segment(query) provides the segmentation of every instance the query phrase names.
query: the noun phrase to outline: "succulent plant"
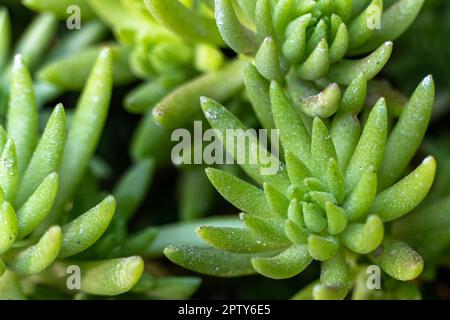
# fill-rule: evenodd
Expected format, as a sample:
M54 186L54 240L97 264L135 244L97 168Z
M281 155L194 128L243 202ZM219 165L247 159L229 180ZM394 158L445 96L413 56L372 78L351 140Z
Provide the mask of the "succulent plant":
M321 282L314 290L315 297L345 297L351 281L346 260L346 251L366 255L392 277L404 281L416 278L423 269L423 258L404 242L384 234L384 224L402 217L416 207L428 193L434 179L436 164L434 158L428 157L412 172L402 179L402 174L420 144L430 118L434 97L434 85L431 77L427 77L417 88L392 131L388 132L387 106L382 98L373 107L361 133L349 134L347 122L342 122L335 118L329 129L320 117L314 117L311 135L278 83L273 81L270 88L273 118L283 146L285 163L276 175L261 175L262 162L256 165L240 165L243 169L262 189L220 170L208 169L206 174L221 195L242 211L240 216L245 228L199 227L197 234L216 249L199 249L182 246L171 246L164 250L169 259L183 266L203 273L222 276L238 276L257 272L265 276L277 279L293 277L302 271L314 260L321 261ZM226 137L226 129L244 128L243 124L221 105L211 99L203 98L202 105L205 116L213 127ZM347 115L358 125L358 105L351 103L339 111ZM347 96L350 101L364 101L351 89ZM245 150L257 150L257 142L250 138ZM403 149L402 155L397 154L398 147Z
M1 194L1 239L0 243L1 265L0 291L2 297L17 298L21 297L20 292L9 288L17 288L18 275L28 276L42 273L58 259L58 265L64 264L67 259L85 250L97 241L106 230L115 212L116 202L112 196L108 196L96 206L70 221L64 221L72 205L71 200L82 178L99 140L108 111L112 87L112 61L110 49L104 49L100 54L79 101L74 115L69 124L66 137L66 120L63 105L56 106L51 115L40 139L38 137L38 112L31 78L21 56L16 56L11 72L10 95L6 131L2 128L0 179ZM117 259L91 262L82 262L78 264L83 273L81 288L83 292L102 295L114 295L130 290L141 276L144 261L139 257Z

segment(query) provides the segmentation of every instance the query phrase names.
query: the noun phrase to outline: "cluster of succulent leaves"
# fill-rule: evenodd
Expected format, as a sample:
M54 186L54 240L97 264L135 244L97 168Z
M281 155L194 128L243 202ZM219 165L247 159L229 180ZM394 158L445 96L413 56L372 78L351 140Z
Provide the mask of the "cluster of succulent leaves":
M392 97L380 98L373 107L367 108L368 83L388 61L392 48L392 42L413 22L424 1L390 1L383 13L383 1L244 1L216 0L215 14L219 30L226 43L238 53L254 57L254 64L245 66L244 79L248 95L256 115L265 129L279 128L284 162L275 176L261 175L264 165L240 165L248 176L263 189L218 169L207 169L208 178L223 197L243 212L240 216L243 225L236 227L200 227L196 233L212 247L207 248L182 245L169 246L165 251L166 256L174 262L192 270L216 276L239 276L257 273L276 279L290 278L300 273L314 260L321 261L321 280L306 288L295 298L344 298L354 285L354 297L369 295L358 290L358 275L355 254L364 255L395 280L406 281L416 278L423 270L423 261L420 255L405 242L397 239L388 232L390 224L386 224L407 214L420 204L430 190L435 175L436 163L433 157L428 157L414 170L405 177L405 171L421 143L430 119L434 100L434 83L431 77L425 78L398 113ZM223 106L210 98L202 98L201 103L204 115L212 127L222 133L217 137L226 140L226 129L246 129L245 125ZM174 126L172 109L154 111L155 120L164 125ZM255 139L249 139L246 151L262 148ZM368 19L382 20L381 29L369 28ZM367 57L357 60L345 57L372 51ZM154 6L162 2L153 0Z
M69 32L47 57L43 56L56 32L58 19L67 19L71 0L22 0L24 5L40 13L13 52L22 56L10 61L10 27L6 10L0 14L0 46L2 73L1 113L6 119L1 141L0 185L3 190L0 223L7 233L0 233L0 297L6 298L43 297L43 287L56 289L58 297L74 295L66 286L66 267L76 264L82 268L82 285L77 298L125 293L132 298L187 298L200 286L199 277L169 276L155 277L151 259L165 255L176 264L207 275L234 277L258 273L275 280L295 277L315 261L320 261L321 277L296 294L293 299L343 299L351 291L352 299L382 299L420 298L420 293L412 281L425 269L426 278L433 279L436 266L450 263L441 254L449 249L447 180L438 178L434 190L412 214L405 216L422 202L433 184L437 162L429 156L412 171L409 165L421 143L434 107L434 79L426 77L408 99L385 82L373 79L389 61L395 39L403 33L415 19L425 0L82 0L76 1L82 15L83 29ZM207 168L181 166L177 189L180 194L179 219L188 221L130 232L130 221L148 193L155 169L169 165L171 129L189 126L203 115L212 127L225 135L226 129L266 128L279 129L282 149L278 174L270 176L261 174L264 164L240 166L250 180L229 166ZM107 114L112 87L133 83L137 78L144 81L127 94L123 102L126 111L144 115L129 145L133 165L124 174L109 197L101 188L103 164L93 156ZM85 89L66 127L64 108L58 104L38 140L38 108L66 91L77 91ZM210 210L214 195L212 184L226 200L242 211L240 220L230 217L196 220ZM367 290L367 268L374 263L383 269L383 290ZM246 143L247 152L263 148L253 136ZM430 152L445 160L444 147L431 144ZM117 41L100 44L110 27ZM222 49L230 47L238 56L228 60ZM35 75L35 94L25 63ZM274 161L279 161L264 148L263 152Z
M116 202L112 196L108 196L96 206L72 220L65 219L74 193L95 150L107 116L112 88L112 59L110 50L105 48L100 54L78 103L76 110L66 130L66 119L63 105L55 106L40 139L38 135L39 127L39 118L32 80L21 55L15 57L11 72L9 105L7 116L6 131L2 127L1 183L1 237L0 246L2 270L1 284L3 297L20 298L20 291L15 288L18 284L17 275L24 275L28 276L40 274L57 260L62 264L67 259L85 250L98 240L108 226L115 212ZM83 292L94 294L115 295L129 290L138 280L143 268L143 260L139 257L87 262L79 262L84 274L81 286Z

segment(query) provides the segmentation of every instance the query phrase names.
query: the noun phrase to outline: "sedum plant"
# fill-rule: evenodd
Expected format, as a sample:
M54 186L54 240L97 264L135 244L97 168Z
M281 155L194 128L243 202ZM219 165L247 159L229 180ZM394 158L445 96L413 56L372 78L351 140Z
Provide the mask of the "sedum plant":
M66 119L63 105L56 106L49 119L42 136L38 137L38 113L32 80L21 56L16 56L11 73L9 106L8 111L6 129L1 128L0 194L1 203L0 216L0 297L5 298L24 298L19 282L22 276L30 276L40 274L57 261L59 265L78 265L83 275L81 279L81 292L101 295L116 295L130 290L138 280L143 270L143 260L137 256L107 260L68 262L71 257L87 249L98 240L107 228L115 212L116 204L114 197L108 196L91 209L68 221L67 214L71 207L74 193L79 185L99 140L108 111L112 87L112 61L111 52L107 47L100 54L78 103L76 110L66 129Z
M262 164L240 166L261 188L217 169L207 169L207 175L220 194L242 211L240 215L244 228L199 227L197 234L214 248L197 248L180 245L170 246L165 250L166 256L174 262L192 270L216 276L241 276L257 272L267 277L278 279L290 278L300 273L314 260L321 262L321 277L313 292L313 298L345 298L353 281L348 258L354 254L365 255L394 279L405 281L415 279L423 270L423 261L419 254L407 244L385 233L385 224L403 216L419 205L430 189L437 167L433 157L426 158L414 171L403 177L403 173L421 141L430 118L434 97L434 85L431 77L426 77L414 92L400 118L392 130L388 130L387 108L384 99L380 99L372 109L361 133L351 139L345 125L336 121L329 127L318 117L314 118L311 135L278 83L272 82L270 91L273 119L280 132L285 161L276 175L261 175ZM202 98L202 106L205 116L213 127L226 137L226 129L245 128L241 122L222 106L211 99ZM358 113L359 106L351 103L339 112ZM250 138L246 147L249 151L258 148L256 139ZM353 97L349 101L362 101L355 91L349 91L347 97ZM398 155L397 148L402 148L403 152Z
M392 52L392 41L404 32L407 27L413 22L423 4L424 0L410 1L322 1L268 0L248 1L216 0L215 5L215 16L219 31L226 44L237 53L254 59L254 67L247 68L243 74L248 94L256 115L263 126L267 128L273 128L273 120L263 115L270 114L270 104L267 94L262 94L261 87L267 92L270 81L275 80L289 89L289 95L296 107L310 117L319 116L323 118L332 116L338 109L342 94L341 86L348 86L358 75L367 81L375 77L387 62ZM155 121L165 127L172 128L183 126L197 116L200 110L197 97L180 91L172 99L166 98L157 105L153 113ZM149 6L161 16L176 30L183 28L190 29L180 20L169 19L177 10L176 1L148 0ZM353 56L370 52L368 56L358 59L349 59ZM203 95L215 98L216 91L211 90ZM182 108L176 101L188 101ZM171 11L167 10L167 3L171 3Z

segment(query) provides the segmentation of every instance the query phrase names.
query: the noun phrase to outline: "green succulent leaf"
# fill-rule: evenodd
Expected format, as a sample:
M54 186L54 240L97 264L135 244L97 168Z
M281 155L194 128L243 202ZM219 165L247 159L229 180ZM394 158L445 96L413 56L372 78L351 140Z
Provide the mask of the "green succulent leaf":
M57 172L61 161L65 143L66 125L66 120L63 106L59 104L54 109L49 119L43 134L32 156L29 164L20 183L16 204L20 206L23 204L39 185L45 177L46 177L52 172Z
M271 251L275 251L283 248L283 246L279 244L266 241L246 229L225 227L208 227L200 227L196 232L199 237L214 247L220 249L230 252L239 253L254 253Z
M38 114L34 90L32 80L21 56L17 55L14 60L11 79L11 96L9 102L7 128L8 136L14 140L17 155L19 175L22 175L32 155L36 142L38 130Z
M386 147L385 156L380 169L380 186L381 190L394 183L405 169L419 147L424 136L430 120L434 102L435 88L433 78L428 75L419 85L406 105L397 123L389 136ZM398 152L401 148L402 152Z
M217 100L222 101L234 95L243 86L243 69L247 63L237 60L229 64L217 72L213 72L194 79L180 86L158 103L153 110L153 116L156 122L166 128L177 128L181 127L195 118L201 112L199 97L203 96L207 96Z
M357 60L342 60L331 67L328 75L331 80L342 85L349 85L359 74L363 74L365 80L370 80L377 75L386 64L390 57L393 47L393 43L388 41L383 44L376 50L367 57Z
M0 253L3 253L10 249L14 243L18 234L18 226L16 214L14 210L9 202L3 201L0 208Z
M215 13L216 21L220 34L229 47L230 47L235 51L241 54L248 55L253 55L256 53L258 45L256 34L241 24L235 13L231 0L215 0Z
M184 6L177 0L146 0L145 2L149 10L156 19L163 25L189 41L197 41L221 46L224 44L214 20L210 18L190 10Z
M61 212L67 201L69 201L80 182L99 141L109 107L112 88L112 58L110 49L105 48L99 55L78 104L77 108L70 125L59 171L60 181L60 189L53 209L47 221L47 223L57 220Z
M263 190L248 183L224 171L212 168L206 169L206 173L210 181L223 197L239 209L245 212L257 215L272 216L273 214L270 208Z
M211 248L202 248L184 245L171 245L164 250L164 253L169 260L186 268L194 271L209 275L224 277L234 277L254 274L255 272L252 266L251 261L253 255L245 254L230 253Z
M58 191L58 175L55 173L50 173L42 182L20 208L17 212L18 234L18 238L22 239L36 229L42 222L46 218L52 207Z
M60 258L66 258L82 251L94 244L102 235L106 230L114 214L116 207L116 201L112 196L108 196L98 205L74 220L62 227L62 243L61 247Z
M392 277L398 280L407 281L414 279L422 272L424 264L423 260L420 255L405 243L390 237L386 237L381 246L371 255L371 259L381 267L383 271L384 271Z
M401 217L409 212L421 203L429 191L434 180L436 169L436 160L432 157L427 157L414 171L394 185L379 194L378 194L369 210L369 214L377 214L385 222L394 220Z
M4 198L12 203L14 203L16 197L17 189L19 181L19 176L16 152L15 147L14 140L8 139L0 157L0 188L3 190Z
M349 164L345 173L345 177L346 185L349 190L353 190L364 172L371 166L375 169L378 169L384 156L384 152L387 139L387 108L384 99L380 99L373 108L370 114Z
M256 257L252 259L252 266L257 272L267 277L275 279L284 279L293 277L301 272L311 263L312 259L308 252L308 245L294 245L274 257Z
M49 228L45 234L40 239L38 243L23 250L13 254L13 255L7 262L8 268L20 274L30 275L39 273L46 269L58 256L61 246L61 228L58 226L54 226Z
M144 263L141 257L136 256L100 261L79 263L82 275L81 282L81 291L88 294L107 296L115 296L126 292L130 290L135 286L142 274L144 267Z
M342 240L346 247L353 251L357 253L363 254L367 254L375 250L381 243L383 239L384 235L384 229L382 220L376 215L372 215L367 218L366 223L351 223L347 228L342 235Z

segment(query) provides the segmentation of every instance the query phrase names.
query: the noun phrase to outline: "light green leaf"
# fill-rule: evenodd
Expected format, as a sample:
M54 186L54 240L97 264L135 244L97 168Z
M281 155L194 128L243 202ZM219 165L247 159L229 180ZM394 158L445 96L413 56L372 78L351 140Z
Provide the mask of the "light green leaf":
M48 176L52 172L57 172L61 161L65 143L66 127L66 119L63 106L59 104L54 109L49 119L43 134L33 154L29 164L25 171L25 172L21 181L16 202L17 206L21 206L41 183L44 178Z
M387 109L384 98L381 98L373 108L366 123L357 146L348 166L345 175L347 190L353 190L364 172L371 166L376 170L378 169L383 158L387 137Z
M100 261L79 263L81 270L81 291L85 293L104 296L113 296L121 294L131 290L138 281L142 274L144 267L144 263L141 257L133 256L132 257L122 258Z
M386 42L368 56L359 60L347 60L345 59L331 66L328 76L331 81L336 82L341 85L349 85L358 75L362 73L365 80L369 80L376 76L380 72L387 62L392 52L393 46L393 42Z
M284 246L279 244L266 241L260 238L253 233L246 229L225 227L215 227L203 226L198 228L196 232L199 237L214 247L225 251L237 253L255 253L262 252L281 250Z
M52 207L58 191L58 175L55 173L50 173L42 182L26 201L20 208L17 213L18 229L18 238L22 239L36 229L37 226L46 218Z
M36 143L38 131L38 114L34 90L32 80L30 75L21 56L17 55L14 59L14 63L12 69L9 105L7 119L7 127L8 137L14 140L16 149L18 165L19 175L22 175L30 159Z
M61 245L61 230L59 226L54 226L49 228L45 234L40 239L38 243L15 254L13 256L7 263L8 268L21 274L30 275L39 273L46 269L57 258Z
M58 220L58 218L66 202L70 200L79 184L83 176L100 138L105 122L109 107L112 89L112 57L110 49L105 48L100 54L92 71L85 88L78 103L77 108L72 120L69 128L64 152L59 172L60 182L60 189L53 209L49 216L48 223Z
M219 101L223 101L233 96L243 85L243 70L247 63L237 59L220 70L198 77L180 86L164 98L153 110L153 116L156 122L162 126L168 128L180 128L196 118L201 111L200 104L200 96L207 96Z
M151 13L161 24L181 37L188 41L194 41L208 43L220 46L225 45L221 37L214 20L210 18L190 10L184 6L177 0L146 0L145 3Z
M62 240L61 251L59 255L62 259L76 254L88 248L98 240L106 230L114 214L116 206L115 200L112 196L108 196L99 204L79 217L62 227Z
M214 186L225 199L242 211L258 215L272 216L273 212L270 208L263 190L248 183L224 171L212 168L206 169L206 173L209 179Z
M436 171L436 160L432 157L427 157L414 171L394 185L379 194L378 194L369 210L369 214L376 214L380 216L382 220L386 222L394 220L406 214L419 205L428 193L434 180L434 178Z
M398 121L389 136L386 147L385 154L379 173L380 177L380 189L382 190L394 183L406 168L416 152L421 143L424 136L430 120L434 102L435 90L434 82L432 76L427 76L419 85L406 105ZM399 154L398 150L402 150Z
M370 257L372 261L380 266L382 270L395 279L402 281L407 281L412 280L419 276L423 269L424 262L420 255L405 243L390 237L386 237L382 244Z
M377 192L377 172L372 168L374 167L369 167L362 175L360 179L354 189L349 195L343 204L343 208L344 208L347 214L350 221L356 220L366 214L376 196Z
M257 36L254 32L248 29L240 23L233 8L231 0L215 0L215 12L216 22L222 37L229 47L231 47L235 52L246 55L253 55L256 53L258 46Z
M367 254L373 251L380 245L383 240L384 234L384 228L382 220L378 216L370 215L364 224L360 223L353 223L349 225L343 233L341 238L346 247L355 252L361 254Z
M228 277L234 277L250 275L255 273L251 263L251 258L255 255L245 254L229 253L219 250L211 248L202 248L185 245L171 245L164 250L164 253L169 260L187 269L213 276Z
M257 257L252 259L252 266L257 272L267 277L274 279L285 279L293 277L301 272L313 261L309 254L307 245L293 245L278 255L270 258L262 257Z
M5 199L13 203L15 201L18 184L18 170L17 159L14 142L9 138L6 144L3 149L0 159L0 186L3 192Z
M18 226L16 214L13 208L9 202L3 201L0 207L0 254L6 252L14 243L18 234Z

